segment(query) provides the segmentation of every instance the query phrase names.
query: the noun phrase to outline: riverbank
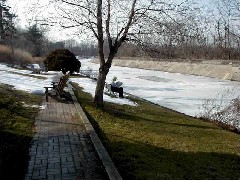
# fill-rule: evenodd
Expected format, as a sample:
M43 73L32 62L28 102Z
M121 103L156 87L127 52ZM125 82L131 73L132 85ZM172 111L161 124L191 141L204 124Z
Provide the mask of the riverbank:
M190 117L142 100L138 98L131 97L131 101L137 102L138 106L133 106L117 104L106 102L104 104L104 108L99 109L93 104L92 95L83 91L82 84L74 84L75 93L77 98L95 129L105 146L115 164L123 179L207 179L210 177L213 179L233 179L239 175L240 159L238 148L239 135L223 129L215 124Z
M160 61L148 60L124 59L114 59L113 64L111 65L118 66L129 67L136 68L162 71L176 73L187 74L201 76L216 78L220 79L236 81L240 81L240 66L238 62L232 63L233 62L223 63L223 61L190 61L186 62L184 61L176 62L164 60Z

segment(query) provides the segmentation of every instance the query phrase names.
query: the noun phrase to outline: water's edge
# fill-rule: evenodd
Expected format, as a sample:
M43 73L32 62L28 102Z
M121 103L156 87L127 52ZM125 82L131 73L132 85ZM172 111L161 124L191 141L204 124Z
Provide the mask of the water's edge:
M117 66L145 69L152 70L156 70L168 72L186 74L202 76L216 78L220 79L236 81L240 81L240 67L232 65L231 63L227 64L205 63L183 62L158 61L131 60L131 59L125 60L127 59L114 59L112 65Z

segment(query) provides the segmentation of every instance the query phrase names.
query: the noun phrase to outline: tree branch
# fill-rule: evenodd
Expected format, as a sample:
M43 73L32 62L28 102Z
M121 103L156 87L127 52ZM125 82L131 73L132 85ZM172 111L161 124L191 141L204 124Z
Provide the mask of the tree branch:
M108 59L106 63L109 65L113 64L112 63L112 61L119 48L124 41L125 41L128 34L129 29L132 24L135 13L135 8L137 0L133 0L132 3L131 9L130 12L128 19L127 25L123 28L121 30L118 34L116 39L115 40L114 47L113 45L111 49L110 50L110 51ZM122 34L121 38L119 40L118 37Z
M62 0L62 2L70 5L79 7L86 10L92 15L96 18L97 18L95 14L91 9L79 4L74 3L66 1L67 0Z
M111 5L110 0L107 0L107 13L106 28L106 32L108 40L109 48L110 49L112 49L112 40L109 28L110 24L110 19L111 13L110 15L111 11Z
M98 46L100 65L100 69L102 68L105 63L104 57L103 44L104 46L103 33L102 18L102 0L98 0L97 3L97 22L98 38Z

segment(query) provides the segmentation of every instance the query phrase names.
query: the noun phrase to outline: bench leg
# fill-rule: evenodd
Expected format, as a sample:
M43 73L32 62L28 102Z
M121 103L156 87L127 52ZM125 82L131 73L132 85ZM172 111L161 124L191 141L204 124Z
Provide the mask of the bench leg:
M48 101L48 88L45 88L46 101L47 103Z

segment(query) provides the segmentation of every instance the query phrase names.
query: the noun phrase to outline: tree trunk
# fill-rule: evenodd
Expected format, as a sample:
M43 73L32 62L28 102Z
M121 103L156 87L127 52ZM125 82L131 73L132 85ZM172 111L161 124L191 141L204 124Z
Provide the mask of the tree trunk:
M100 67L99 72L97 83L96 89L95 91L94 102L97 106L102 107L103 105L103 94L105 83L106 77L109 71L109 69L111 65L109 63L105 63L104 65Z
M14 67L15 60L14 57L14 53L13 40L13 32L11 32L11 36L10 43L11 47L10 45L11 49L11 59L12 67Z
M112 63L113 58L115 57L115 53L110 53L108 59L106 63L102 64L100 64L99 73L97 83L96 89L95 91L94 102L97 106L102 107L103 105L103 94L106 78Z
M3 9L1 3L0 6L0 34L1 38L0 36L0 42L3 42L4 37L4 33L3 22Z
M103 105L103 94L105 82L107 73L103 70L101 71L99 71L98 80L97 79L97 84L95 92L94 102L98 107L102 107Z
M96 36L98 40L98 52L100 65L98 78L96 90L95 89L94 103L98 106L103 106L103 94L106 77L108 73L112 63L112 61L121 45L126 39L127 34L130 27L132 23L134 15L134 10L137 0L133 0L132 2L132 6L128 21L126 27L118 34L114 44L113 46L112 42L113 42L109 31L110 13L110 1L108 1L108 16L106 24L106 32L108 37L110 53L109 54L107 61L105 61L104 52L104 42L102 18L103 17L102 10L102 0L98 0L97 3L97 32ZM121 38L119 38L121 34L122 32L122 34Z
M98 0L97 3L97 30L98 48L98 52L100 65L98 78L97 82L97 86L95 91L94 102L97 106L103 106L103 94L104 86L106 78L107 72L108 74L109 69L106 68L106 66L103 48L104 44L103 35L102 16L102 0Z

